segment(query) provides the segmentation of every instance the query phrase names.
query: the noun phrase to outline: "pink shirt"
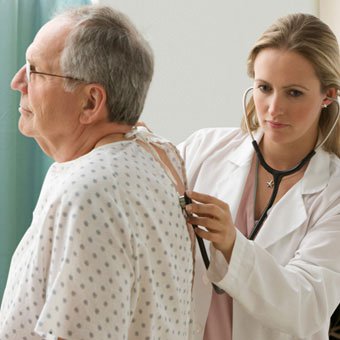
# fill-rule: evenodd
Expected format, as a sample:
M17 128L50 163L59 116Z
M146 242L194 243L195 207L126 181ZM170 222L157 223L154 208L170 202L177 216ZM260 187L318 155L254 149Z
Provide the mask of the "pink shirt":
M226 293L219 295L212 289L212 297L208 316L205 327L204 340L232 340L232 298ZM248 175L243 194L240 203L235 223L237 227L247 238L254 226L254 205L255 165L254 160Z

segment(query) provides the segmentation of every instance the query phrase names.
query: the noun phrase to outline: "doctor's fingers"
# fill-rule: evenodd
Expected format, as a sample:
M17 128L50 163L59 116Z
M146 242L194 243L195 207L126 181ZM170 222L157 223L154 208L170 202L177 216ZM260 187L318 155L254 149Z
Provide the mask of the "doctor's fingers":
M226 226L222 227L221 225L214 224L214 227L218 227L216 229L205 226L207 230L200 228L196 228L195 231L196 235L207 240L212 242L215 248L221 251L225 255L226 259L230 258L230 252L236 237L235 228L230 226L226 227ZM205 224L204 222L200 224Z
M228 226L225 220L220 221L214 218L208 217L188 216L186 220L187 220L187 222L193 225L197 225L203 227L205 227L209 232L216 233L227 233Z
M236 237L236 233L235 228L229 228L223 232L212 232L204 230L205 229L196 228L195 231L196 235L211 242L215 248L221 251L225 258L227 262L229 262L231 257L232 252Z
M228 204L221 200L213 196L208 195L206 194L200 193L193 191L187 191L187 194L191 199L200 203L209 204L214 204L218 206L223 209L229 208Z
M190 204L187 204L185 208L187 213L190 214L194 214L201 217L209 217L217 219L222 219L229 213L229 209L224 210L220 207L214 204L201 204L194 203Z
M224 241L224 237L221 235L217 233L213 233L209 231L203 230L205 229L196 228L195 231L196 234L200 237L215 244L219 244L223 242ZM217 248L218 250L218 247Z

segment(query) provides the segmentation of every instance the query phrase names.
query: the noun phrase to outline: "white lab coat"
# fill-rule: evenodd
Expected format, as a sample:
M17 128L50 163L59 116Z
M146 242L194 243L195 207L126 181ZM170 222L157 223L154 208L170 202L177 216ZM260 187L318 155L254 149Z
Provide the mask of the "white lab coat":
M196 310L194 321L197 340L202 339L211 297L210 279L233 297L233 340L285 340L289 339L328 340L329 319L340 300L340 159L320 149L310 161L303 178L295 185L273 206L269 215L255 241L248 240L238 231L231 260L228 265L219 251L211 247L211 264L208 274L204 268L199 251L197 253L195 282L194 286ZM178 146L187 166L189 188L218 197L228 203L234 220L236 215L254 152L250 138L238 129L203 129L194 134ZM261 140L262 132L255 133L256 140Z

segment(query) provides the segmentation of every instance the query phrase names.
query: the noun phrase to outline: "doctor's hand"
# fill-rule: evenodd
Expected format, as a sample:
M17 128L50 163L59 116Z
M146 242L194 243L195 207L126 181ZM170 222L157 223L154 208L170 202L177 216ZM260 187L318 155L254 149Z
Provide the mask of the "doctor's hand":
M192 199L193 203L186 205L186 210L188 214L187 222L191 224L195 224L206 228L206 230L199 228L195 228L195 233L202 238L211 241L214 247L222 252L227 262L230 261L231 256L236 237L236 231L232 219L228 204L214 197L200 193L191 191L186 194Z

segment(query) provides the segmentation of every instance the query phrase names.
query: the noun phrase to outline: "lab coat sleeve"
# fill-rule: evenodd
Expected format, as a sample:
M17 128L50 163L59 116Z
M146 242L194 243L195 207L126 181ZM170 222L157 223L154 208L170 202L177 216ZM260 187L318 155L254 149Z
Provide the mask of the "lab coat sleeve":
M327 212L316 224L311 227L302 240L293 258L284 266L278 264L275 258L265 249L255 242L247 239L238 231L231 259L228 266L219 252L215 250L211 252L211 266L208 272L208 278L224 290L235 300L254 318L267 327L291 334L299 338L305 338L317 332L330 317L340 300L340 266L339 255L340 233L340 203L338 199L329 208Z

